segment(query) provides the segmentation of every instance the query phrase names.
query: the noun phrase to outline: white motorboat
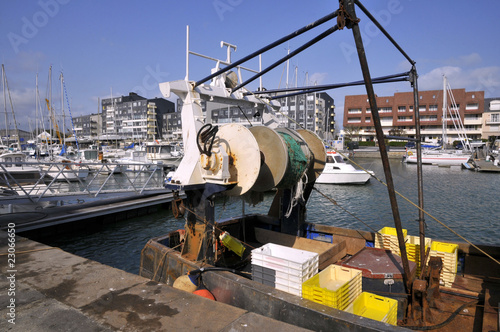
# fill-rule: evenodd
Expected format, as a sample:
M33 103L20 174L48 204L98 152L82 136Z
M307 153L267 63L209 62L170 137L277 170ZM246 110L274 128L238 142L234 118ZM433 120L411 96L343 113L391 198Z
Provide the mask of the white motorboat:
M182 149L178 144L170 142L164 142L155 140L146 144L146 157L150 162L167 164L176 161L180 160L183 156Z
M153 163L146 158L146 151L138 150L134 150L133 149L125 151L125 155L121 158L115 159L114 162L118 164L123 165L127 170L134 171L140 171L148 168Z
M321 175L317 178L316 183L323 184L363 184L367 183L372 175L374 175L373 171L369 171L359 170L355 168L352 165L345 162L340 154L334 151L327 151L327 157L325 167Z
M42 167L46 174L50 176L56 180L54 181L74 181L85 180L88 176L90 171L89 167L73 160L57 156L53 162L47 163L44 165Z
M35 167L27 163L27 156L21 150L16 152L7 152L0 155L0 185L15 185L34 184L40 181L43 176L42 175L39 167Z

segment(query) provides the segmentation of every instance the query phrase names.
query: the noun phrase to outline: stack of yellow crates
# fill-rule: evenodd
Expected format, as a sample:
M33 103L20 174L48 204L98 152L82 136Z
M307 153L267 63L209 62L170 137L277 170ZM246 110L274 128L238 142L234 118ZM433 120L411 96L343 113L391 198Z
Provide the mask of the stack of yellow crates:
M388 227L384 227L378 231L375 235L375 242L374 244L375 248L380 248L384 249L389 250L393 253L400 256L399 241L398 243L397 233L395 228ZM403 235L406 240L407 234L407 230L403 228Z
M440 280L443 285L447 287L451 287L455 280L456 275L457 271L458 245L449 243L439 242L432 242L429 257L440 257L443 263L443 267L440 276Z
M362 293L362 271L337 265L332 264L322 271L306 281L302 285L302 297L309 300L338 309L343 310L357 298Z
M379 296L368 292L362 292L345 310L345 311L364 317L379 321L393 325L397 325L397 312L398 302L397 300L386 297Z
M406 245L407 255L409 260L417 263L417 267L416 276L420 275L421 270L420 249L420 238L421 237L417 236L408 235L406 238ZM430 247L432 242L431 238L425 238L425 246L426 250Z

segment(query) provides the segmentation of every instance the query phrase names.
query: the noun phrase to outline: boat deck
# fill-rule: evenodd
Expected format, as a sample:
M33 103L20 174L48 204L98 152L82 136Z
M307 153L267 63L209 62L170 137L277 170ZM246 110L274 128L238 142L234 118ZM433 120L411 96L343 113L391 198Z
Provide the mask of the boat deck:
M13 270L1 269L0 274L0 287L6 290L10 287L16 295L9 296L7 291L0 295L1 303L8 304L13 299L15 305L9 308L5 304L0 310L3 318L0 322L0 330L33 331L168 331L264 331L268 330L281 331L308 331L298 327L176 289L124 271L120 270L20 237L16 237L16 262ZM7 233L0 232L0 250L2 254L7 253Z

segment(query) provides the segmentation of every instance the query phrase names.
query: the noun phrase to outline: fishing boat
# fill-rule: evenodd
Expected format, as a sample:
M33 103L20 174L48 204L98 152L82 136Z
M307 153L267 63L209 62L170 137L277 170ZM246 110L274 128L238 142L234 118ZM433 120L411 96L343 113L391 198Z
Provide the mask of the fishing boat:
M367 183L372 175L374 175L373 171L369 171L359 170L350 164L346 163L341 155L335 151L327 151L325 167L319 176L316 180L316 183L321 184L363 184Z
M475 330L485 328L492 322L488 310L493 310L493 323L497 325L498 313L491 306L499 303L494 291L498 283L500 249L466 243L441 245L454 247L452 255L432 256L432 251L445 252L444 248L427 248L423 216L418 216L421 227L418 239L423 245L416 250L417 239L408 239L401 225L383 133L356 17L353 1L344 0L338 10L270 45L221 69L219 60L211 75L199 81L189 80L188 71L184 80L160 83L160 90L167 99L174 93L182 100L182 123L184 156L178 168L164 186L177 197L172 204L173 215L186 220L185 228L151 239L141 252L140 275L218 301L311 330L368 331L397 331L406 328L434 328L440 331ZM307 203L315 187L315 183L323 170L327 155L322 140L310 130L280 128L274 114L280 107L269 90L248 91L245 86L249 81L233 80L231 70L257 55L338 16L338 25L352 28L357 48L374 119L394 220L394 230L362 231L310 223L305 220ZM205 122L200 100L250 107L261 114L264 125L247 128L237 123L219 125ZM258 205L263 193L274 189L275 195L267 215L247 214L222 220L216 219L215 206L221 197L242 197L242 212L245 202ZM412 66L410 82L417 93L415 62L409 60ZM342 282L340 277L328 276L333 270L353 274ZM442 279L443 265L453 278ZM305 87L303 91L319 91L319 86ZM413 263L408 257L424 252ZM392 76L376 79L380 82L394 80ZM356 5L370 15L357 0ZM334 32L340 27L336 26L326 31ZM254 79L265 73L265 68Z

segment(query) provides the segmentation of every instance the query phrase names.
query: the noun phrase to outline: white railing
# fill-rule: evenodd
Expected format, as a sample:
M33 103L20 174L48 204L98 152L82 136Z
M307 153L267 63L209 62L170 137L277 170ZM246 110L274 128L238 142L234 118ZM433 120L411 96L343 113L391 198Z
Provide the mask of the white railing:
M154 191L163 190L166 174L172 165L161 164L91 163L79 163L75 162L67 163L43 161L13 162L12 163L0 162L0 201L24 198L35 204L42 200L58 197L84 196L96 198L104 194L127 193L139 195ZM39 178L32 178L29 182L24 178L20 177L18 173L12 173L12 166L20 164L25 168L39 168Z

